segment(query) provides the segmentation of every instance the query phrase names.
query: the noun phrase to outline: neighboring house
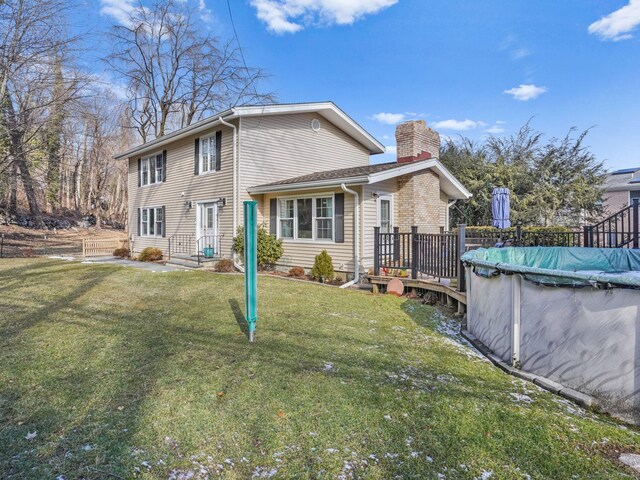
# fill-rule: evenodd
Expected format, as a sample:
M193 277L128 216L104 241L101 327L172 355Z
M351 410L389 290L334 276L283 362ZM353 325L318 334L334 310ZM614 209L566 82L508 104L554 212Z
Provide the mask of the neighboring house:
M603 202L604 214L610 215L619 211L631 204L634 198L640 199L640 167L630 168L615 171L608 174L604 186Z
M335 269L343 278L352 277L355 271L362 272L373 265L374 226L390 231L396 226L405 233L414 225L421 231L437 233L448 228L448 207L452 200L470 198L470 193L437 160L440 137L421 120L398 125L396 133L398 162L370 165L370 156L384 152L384 146L331 102L237 107L117 155L129 162L129 228L133 252L140 252L144 247L155 246L174 257L178 254L214 253L216 257L233 257L232 242L237 226L242 225L242 201L254 199L258 202L258 216L272 234L283 240L284 253L278 267L302 266L307 269L312 267L316 255L325 248L332 257Z

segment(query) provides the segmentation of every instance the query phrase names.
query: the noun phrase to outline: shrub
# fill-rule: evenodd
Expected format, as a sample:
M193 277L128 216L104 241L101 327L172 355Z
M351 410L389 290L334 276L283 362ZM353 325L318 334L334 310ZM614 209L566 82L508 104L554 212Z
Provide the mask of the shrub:
M334 279L335 273L331 257L325 249L320 254L315 257L315 261L311 273L312 277L318 280L323 281L330 281Z
M232 259L222 259L216 263L214 269L216 272L225 273L230 273L235 271L235 269L234 264Z
M302 267L298 266L294 266L289 270L288 275L292 277L301 278L307 277L306 276L305 269Z
M113 256L123 258L129 258L130 256L130 251L127 247L124 247L120 248L114 249Z
M269 266L273 265L279 260L283 253L282 241L269 234L264 223L258 226L257 241L257 254L258 268L262 270ZM236 236L233 240L233 249L240 255L244 255L244 232L243 227L238 227Z
M153 247L145 247L142 251L138 257L138 261L145 262L152 262L157 261L162 259L163 255L161 250L157 248Z

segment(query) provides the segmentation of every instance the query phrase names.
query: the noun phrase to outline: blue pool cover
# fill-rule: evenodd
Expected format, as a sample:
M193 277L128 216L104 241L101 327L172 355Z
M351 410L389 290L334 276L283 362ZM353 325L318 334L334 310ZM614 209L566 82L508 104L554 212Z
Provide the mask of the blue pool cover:
M480 249L468 251L461 258L465 265L472 266L474 273L487 277L503 274L521 273L525 279L543 285L554 286L577 287L591 286L601 288L640 288L640 250L632 249L608 249L573 247L514 247L510 248L500 248Z

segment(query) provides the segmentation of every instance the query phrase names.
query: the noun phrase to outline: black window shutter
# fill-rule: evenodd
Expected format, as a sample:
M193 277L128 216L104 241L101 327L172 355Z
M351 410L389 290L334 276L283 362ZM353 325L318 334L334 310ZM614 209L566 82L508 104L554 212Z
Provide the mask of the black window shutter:
M141 214L141 210L139 207L137 210L137 236L141 236L141 218L142 218Z
M197 175L199 174L199 166L200 160L199 158L200 140L201 139L197 138L195 140L195 147L194 168L194 174Z
M221 169L221 158L222 136L222 131L217 131L219 132L216 132L216 166L216 171L220 171Z
M167 155L167 151L165 150L163 150L162 155L162 182L166 182L166 177Z
M276 236L277 236L277 199L273 197L270 201L270 234Z
M138 185L139 187L142 186L142 182L141 167L141 159L140 157L137 161L138 165Z
M162 206L162 237L166 237L166 225L167 221L166 216L166 210L165 206Z
M335 196L335 243L344 243L344 193L336 193ZM354 207L357 208L357 206Z

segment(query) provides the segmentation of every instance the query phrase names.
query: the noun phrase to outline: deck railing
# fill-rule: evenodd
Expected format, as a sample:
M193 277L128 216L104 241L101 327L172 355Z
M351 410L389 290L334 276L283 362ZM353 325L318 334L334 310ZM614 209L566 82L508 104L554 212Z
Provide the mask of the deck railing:
M413 226L410 233L401 233L397 227L390 233L380 233L380 227L374 227L374 274L398 274L416 279L421 275L441 279L457 279L457 287L459 291L464 291L464 271L460 265L460 252L465 252L465 225L459 225L457 234L451 233L432 234L418 233L417 228Z
M502 229L486 229L478 230L471 227L467 228L466 238L468 249L479 248L486 248L495 247L497 243L506 246L519 246L523 247L534 246L561 246L565 247L580 246L584 246L584 235L582 230L573 230L559 231L553 228L547 229L542 228L528 229L517 226L512 228Z
M639 236L640 224L639 199L635 198L629 206L594 225L584 227L584 232L585 246L600 248L640 248L640 240Z

